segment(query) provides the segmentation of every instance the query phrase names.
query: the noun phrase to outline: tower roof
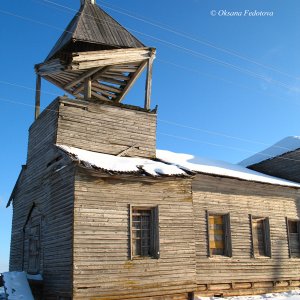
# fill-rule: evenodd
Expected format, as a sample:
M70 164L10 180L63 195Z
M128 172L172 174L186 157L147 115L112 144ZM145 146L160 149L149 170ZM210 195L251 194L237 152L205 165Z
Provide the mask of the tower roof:
M61 52L88 51L106 50L120 48L138 48L145 47L143 44L115 20L100 8L94 1L86 0L81 6L79 11L71 21L55 45L46 58L47 61L53 58L59 57Z

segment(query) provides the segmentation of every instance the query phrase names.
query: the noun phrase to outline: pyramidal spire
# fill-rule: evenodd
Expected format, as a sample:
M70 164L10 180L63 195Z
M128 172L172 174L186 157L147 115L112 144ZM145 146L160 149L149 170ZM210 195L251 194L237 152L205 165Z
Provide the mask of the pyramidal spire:
M83 5L87 2L93 4L97 3L96 2L96 0L79 0L81 1L81 5Z
M142 43L96 4L96 0L81 0L81 5L80 9L69 24L51 51L45 61L57 57L59 57L61 53L68 54L68 53L84 51L93 51L126 48L138 48L145 47Z

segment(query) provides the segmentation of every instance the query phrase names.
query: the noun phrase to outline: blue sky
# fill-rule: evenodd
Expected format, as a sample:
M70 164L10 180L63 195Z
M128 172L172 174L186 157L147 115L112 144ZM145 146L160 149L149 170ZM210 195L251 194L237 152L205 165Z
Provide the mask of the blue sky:
M299 114L300 108L300 23L299 12L300 4L298 0L190 0L186 1L178 0L150 1L136 0L124 1L118 0L102 1L98 0L98 4L147 45L157 47L157 58L154 64L152 106L158 105L158 127L157 144L158 148L190 153L211 158L237 162L286 136L300 134ZM28 126L33 122L35 77L33 68L35 64L43 61L79 6L79 0L14 0L1 2L0 9L1 66L0 81L1 164L0 178L0 271L6 270L8 261L11 217L11 208L6 210L5 206L22 165L26 162ZM42 106L49 104L56 96L65 94L43 80L42 93ZM127 97L125 103L143 105L143 87L141 79ZM274 16L243 16L245 10L272 12ZM239 12L242 16L223 16L232 12Z

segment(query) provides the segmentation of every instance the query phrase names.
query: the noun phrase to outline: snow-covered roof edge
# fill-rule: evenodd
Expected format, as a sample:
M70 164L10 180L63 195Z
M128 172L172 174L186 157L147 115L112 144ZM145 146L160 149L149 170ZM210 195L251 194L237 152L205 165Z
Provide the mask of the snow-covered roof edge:
M161 176L189 176L185 171L180 168L176 166L153 160L149 159L134 157L122 157L101 153L94 152L73 147L62 145L55 145L60 149L67 153L72 157L80 161L80 163L86 167L91 168L100 169L112 173L135 174L148 175L156 177Z
M135 157L120 157L112 155L94 152L72 147L61 145L55 145L60 149L67 153L71 156L79 160L84 166L114 173L149 175L156 177L161 176L187 176L192 173L202 173L216 176L227 177L249 181L284 186L300 188L300 184L292 182L287 180L281 179L253 171L241 166L224 162L214 160L210 160L202 158L197 158L192 155L181 153L176 153L164 150L157 150L157 158L159 161L155 160Z
M246 167L259 163L266 160L269 160L287 153L290 152L294 151L300 148L300 136L290 136L283 139L271 146L267 148L262 151L255 154L239 162L239 165Z
M175 165L182 169L187 171L207 174L216 176L227 177L249 181L261 183L299 188L300 188L300 184L290 181L267 175L246 168L242 166L221 161L206 159L193 156L193 155L181 153L175 153L170 151L162 150L157 150L157 158L164 162Z

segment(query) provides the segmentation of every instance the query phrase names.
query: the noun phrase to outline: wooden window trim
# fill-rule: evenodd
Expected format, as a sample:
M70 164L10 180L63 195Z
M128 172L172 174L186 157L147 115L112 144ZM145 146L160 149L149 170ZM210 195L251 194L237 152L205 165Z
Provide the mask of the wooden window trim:
M298 231L299 239L300 242L300 221L299 219L291 218L286 217L286 223L287 239L288 249L289 257L290 259L294 259L299 260L300 258L300 257L293 257L292 255L290 241L289 223L290 222L297 222Z
M271 239L271 234L269 217L253 216L255 215L249 214L250 231L251 237L251 257L257 259L267 259L272 258ZM264 241L265 255L256 255L255 253L254 244L253 225L253 221L255 220L263 220L264 237Z
M132 260L156 259L160 259L160 253L159 230L159 206L144 206L128 204L129 210L129 259ZM135 256L133 252L133 233L132 235L133 227L133 210L151 210L151 226L150 239L151 255L147 256Z
M232 249L231 230L230 213L223 213L210 211L206 210L206 217L207 231L206 229L207 237L207 253L209 258L231 258L232 256ZM210 242L210 237L209 218L211 216L222 216L226 218L227 220L222 222L224 222L224 254L222 255L214 255L211 253Z

